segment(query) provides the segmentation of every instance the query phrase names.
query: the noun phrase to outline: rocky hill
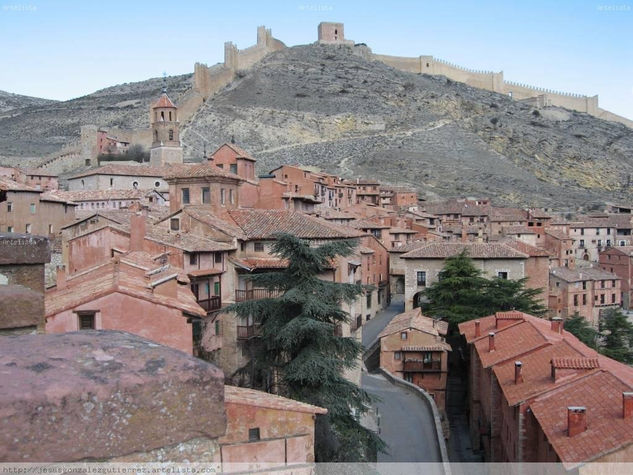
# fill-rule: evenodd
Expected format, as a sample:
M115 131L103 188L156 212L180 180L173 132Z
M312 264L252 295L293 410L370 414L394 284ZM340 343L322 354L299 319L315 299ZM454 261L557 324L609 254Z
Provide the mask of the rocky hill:
M472 195L493 197L497 203L566 207L573 207L628 197L633 178L633 130L619 124L604 121L589 115L557 108L537 109L500 94L477 89L439 77L406 73L370 60L365 47L311 45L294 47L273 53L205 103L184 127L181 135L186 157L201 157L203 148L210 150L233 137L256 157L260 174L286 162L313 165L343 176L377 178L386 183L411 185L430 197ZM160 78L145 82L113 87L72 101L27 108L13 118L0 118L0 155L32 154L36 151L50 151L77 133L80 125L89 123L128 127L147 126L147 106L160 90ZM168 86L174 101L191 88L191 75L170 78Z
M502 95L474 88L439 77L400 72L379 62L365 60L363 46L349 47L310 45L290 48L271 55L228 89L210 99L196 115L183 139L187 146L199 150L204 136L214 146L232 136L258 159L259 170L265 171L282 163L302 163L347 176L373 177L394 184L409 184L430 195L453 196L473 195L494 197L498 202L562 207L627 197L629 176L633 176L633 130L619 124L604 121L586 114L554 108L538 110Z
M0 115L3 115L8 112L27 107L34 106L40 106L57 102L52 100L28 96L15 94L0 90Z
M88 95L67 101L48 101L32 98L19 108L0 115L0 156L25 157L42 156L58 150L65 144L79 137L81 125L93 124L106 127L118 126L124 128L148 127L148 105L159 96L163 83L163 78L154 78L145 81L125 84L107 88ZM185 91L191 88L192 74L167 78L167 85L173 98L177 101ZM5 97L0 96L0 108Z

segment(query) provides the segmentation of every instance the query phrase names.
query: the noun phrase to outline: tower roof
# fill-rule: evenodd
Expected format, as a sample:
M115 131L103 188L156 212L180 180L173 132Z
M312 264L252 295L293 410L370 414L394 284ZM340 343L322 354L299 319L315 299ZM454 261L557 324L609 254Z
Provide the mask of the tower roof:
M163 92L160 97L154 104L151 109L158 108L176 108L175 104L170 99L165 92Z

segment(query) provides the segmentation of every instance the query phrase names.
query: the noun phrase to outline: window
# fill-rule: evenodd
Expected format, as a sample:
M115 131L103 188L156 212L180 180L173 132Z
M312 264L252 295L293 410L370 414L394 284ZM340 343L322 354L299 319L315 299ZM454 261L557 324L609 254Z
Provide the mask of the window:
M134 181L133 184L132 183L134 189L138 189L139 183L136 181Z
M26 224L25 228L25 232L27 233L31 233L31 224Z
M170 229L173 231L177 231L180 229L179 226L179 219L177 218L171 218L170 221Z
M579 244L580 246L580 248L584 248L585 247L585 243L584 239L581 239Z
M158 188L160 187L160 182L158 181L155 182L155 187Z
M573 298L573 304L574 306L578 306L578 295L574 295Z
M91 161L90 159L86 159L85 162L85 166L89 166L91 165Z
M189 264L192 265L196 265L198 262L198 257L196 253L193 253L189 254Z
M366 296L366 306L369 310L371 308L372 302L372 293L373 292L369 291Z
M111 178L109 179L110 183L110 186L113 186L113 178Z
M169 121L172 121L172 113L173 112L169 111Z
M254 245L254 251L257 252L264 252L264 244L261 242L255 242Z
M605 304L605 296L606 295L602 294L600 296L600 304Z
M36 212L36 207L35 203L31 203L30 206L30 212L31 214L35 214Z
M612 293L611 296L611 303L615 303L616 299L616 297L615 293Z
M169 136L169 140L172 141L174 140L174 131L171 129L169 129L168 136Z
M580 234L583 235L584 235L584 228L581 228L580 230Z
M225 190L226 189L222 188L220 190L220 204L223 205L225 204Z
M600 228L597 228L596 231L596 235L600 235Z
M401 352L397 351L395 352L394 353L394 359L397 360L401 360Z
M209 204L211 200L210 199L210 188L208 187L202 187L201 190L202 197L201 197L203 205L204 204Z
M585 305L587 304L587 298L586 294L582 294L582 304Z
M7 212L12 212L13 206L12 202L7 202Z
M221 169L223 169L223 164L217 164L217 167Z
M188 204L190 203L190 199L189 188L182 188L181 191L182 200L182 204Z
M222 264L222 254L221 252L217 252L215 253L214 254L214 262L217 264Z
M249 442L255 441L259 441L260 439L260 429L258 428L250 428L249 431Z
M606 286L606 281L602 280L603 281L600 281L601 285L601 289L602 288L604 289Z
M7 228L7 232L12 233L14 229L13 226L8 226Z
M54 225L50 224L48 226L48 234L53 234L53 226Z
M417 285L420 286L426 286L426 271L417 271Z
M229 189L229 200L230 204L234 204L234 196L233 189Z
M508 272L506 271L498 271L497 273L497 277L501 279L506 280L508 279Z
M408 333L406 332L401 332L401 340L407 340L408 336Z
M231 173L236 174L238 173L237 164L230 164L230 171Z
M79 330L88 330L96 328L95 321L95 316L96 312L92 311L88 312L77 312L79 323Z
M586 281L582 281L582 289L585 290L587 289L587 283Z

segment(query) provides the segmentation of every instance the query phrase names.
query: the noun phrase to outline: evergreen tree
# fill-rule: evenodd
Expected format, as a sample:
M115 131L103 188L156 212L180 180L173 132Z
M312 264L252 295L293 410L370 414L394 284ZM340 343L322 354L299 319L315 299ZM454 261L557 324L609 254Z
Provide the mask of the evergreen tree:
M355 241L334 241L313 249L307 242L289 234L278 234L272 248L272 253L288 261L288 267L281 271L251 275L251 279L255 287L278 291L279 297L240 302L226 308L241 317L251 316L259 326L259 335L253 348L250 371L255 386L297 400L327 408L329 414L317 417L315 453L318 462L344 461L348 462L365 461L385 446L382 440L373 432L361 426L359 416L366 412L372 399L365 391L343 377L344 371L355 368L363 346L354 338L337 336L335 331L338 325L349 320L349 314L342 309L342 303L352 303L363 291L363 285L339 283L323 280L318 277L331 268L331 262L338 256L349 256L357 244Z
M438 318L444 319L453 325L472 319L487 315L488 310L484 293L487 283L480 270L475 267L465 249L460 254L447 258L444 266L438 277L438 281L430 286L424 292L424 296L429 300L421 306L424 312Z
M466 249L459 254L446 259L445 265L439 275L439 280L425 290L424 295L429 301L422 305L424 312L437 318L443 318L453 325L469 320L493 314L498 311L504 311L514 309L534 315L543 315L547 309L536 299L541 290L525 288L526 278L515 280L497 278L486 279L468 256Z
M583 317L576 313L570 318L564 321L564 329L576 336L581 342L592 348L597 349L597 345L598 333L594 327Z
M607 311L604 317L600 319L599 330L601 335L600 350L604 355L627 364L633 364L633 325L621 311L614 309Z

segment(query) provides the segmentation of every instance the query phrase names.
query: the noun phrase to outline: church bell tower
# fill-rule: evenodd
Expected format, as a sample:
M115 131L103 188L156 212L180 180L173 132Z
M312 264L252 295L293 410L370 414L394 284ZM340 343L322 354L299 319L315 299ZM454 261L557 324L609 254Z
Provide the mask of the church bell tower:
M179 137L179 130L178 109L168 96L164 84L161 96L150 108L150 118L152 133L152 143L150 153L150 165L155 166L162 166L168 163L183 163L183 153Z

